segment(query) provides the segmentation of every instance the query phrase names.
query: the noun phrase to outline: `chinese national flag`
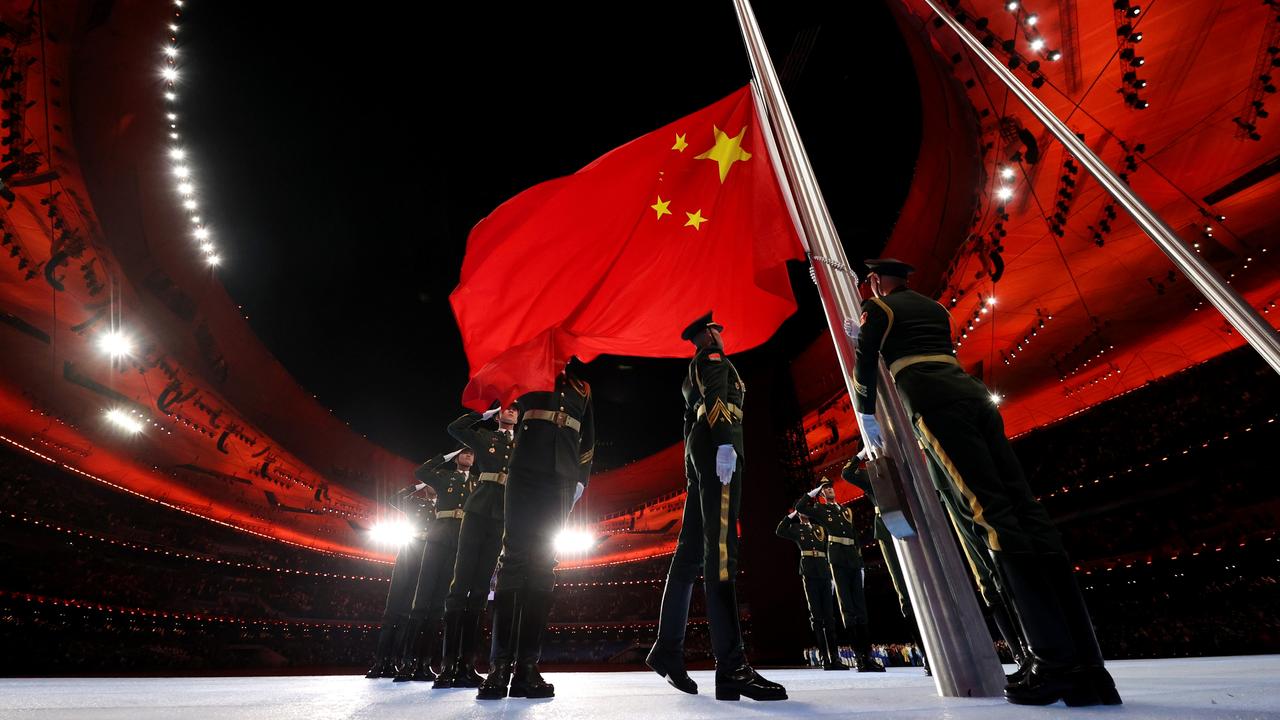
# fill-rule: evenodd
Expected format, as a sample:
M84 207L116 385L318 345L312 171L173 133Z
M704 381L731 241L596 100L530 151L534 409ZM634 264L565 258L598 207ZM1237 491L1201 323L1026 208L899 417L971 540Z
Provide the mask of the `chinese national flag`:
M506 404L525 392L551 389L556 375L572 355L587 363L600 354L655 357L689 357L693 347L679 336L688 324L711 309L726 328L723 335L728 353L749 349L767 340L796 307L784 262L804 257L761 133L749 85L710 106L615 149L574 174L537 185L504 203L478 224L470 233L459 285L450 296L472 372L462 403L483 410L496 399Z

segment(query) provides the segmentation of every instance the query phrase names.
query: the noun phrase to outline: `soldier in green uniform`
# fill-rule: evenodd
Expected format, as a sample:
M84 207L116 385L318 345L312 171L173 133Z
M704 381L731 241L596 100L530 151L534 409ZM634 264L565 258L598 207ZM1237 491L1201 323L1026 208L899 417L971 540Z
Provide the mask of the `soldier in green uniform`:
M884 672L884 667L870 657L870 641L867 609L863 582L864 568L858 541L858 531L853 522L853 509L838 503L832 486L824 480L823 484L798 500L795 509L825 531L827 542L827 560L830 567L841 618L854 652L855 665L858 672Z
M445 626L444 655L441 671L434 684L434 688L478 688L484 679L474 670L475 657L491 580L502 544L505 490L518 413L514 406L480 413L467 413L448 426L449 435L475 451L476 487L463 505L463 516L458 537L456 560L444 611ZM481 422L497 415L498 430L475 427Z
M899 559L892 536L885 525L872 487L864 468L853 461L857 458L850 460L842 470L841 478L862 490L875 507L874 536L879 546L892 583L899 600L900 611L908 625L913 641L924 659L925 673L931 675L924 646Z
M398 548L375 652L375 662L366 675L370 679L393 677L396 672L396 640L408 623L415 588L428 533L428 528L434 516L434 503L417 493L422 489L422 485L411 485L396 491L387 502L408 520L413 529L412 537Z
M440 626L444 609L444 602L456 560L458 539L463 513L462 506L474 487L470 474L475 459L475 452L467 446L450 453L437 455L425 462L413 473L419 481L418 488L432 487L436 498L436 515L428 533L426 550L423 555L408 625L401 641L401 663L394 681L431 681L437 679L431 668L431 660L438 657L440 646Z
M893 259L867 260L873 297L865 304L863 317L850 335L857 335L854 405L870 444L880 449L884 442L875 418L879 365L881 355L907 403L920 443L944 471L955 496L964 500L957 509L982 540L1010 594L1030 650L1031 665L1024 677L1006 687L1005 696L1013 704L1049 704L1061 699L1069 705L1118 704L1122 701L1103 663L1090 618L1059 535L1044 508L1035 499L1004 432L1003 422L987 388L960 368L952 343L950 314L942 305L906 287L911 266Z
M810 625L815 636L824 671L847 671L848 667L840 661L833 608L832 574L827 561L826 531L821 527L812 523L808 517L793 510L781 520L776 530L778 536L795 542L800 552L799 571L810 617Z
M657 640L646 659L648 666L682 692L697 693L697 685L686 673L683 652L692 588L699 574L703 575L712 646L716 662L716 697L720 700L737 700L744 695L755 700L782 700L788 697L784 688L761 677L747 662L740 626L735 582L738 560L737 523L741 500L743 465L743 400L746 388L723 348L720 332L723 328L708 314L690 324L681 335L697 348L682 386L684 398L685 468L688 492L676 548L663 591Z
M557 376L553 391L528 392L515 402L521 414L507 485L505 532L498 568L492 617L495 651L491 671L478 692L477 699L500 699L504 697L553 698L555 688L541 677L537 665L553 599L556 560L555 539L587 484L594 455L595 435L590 384L578 377L574 362Z

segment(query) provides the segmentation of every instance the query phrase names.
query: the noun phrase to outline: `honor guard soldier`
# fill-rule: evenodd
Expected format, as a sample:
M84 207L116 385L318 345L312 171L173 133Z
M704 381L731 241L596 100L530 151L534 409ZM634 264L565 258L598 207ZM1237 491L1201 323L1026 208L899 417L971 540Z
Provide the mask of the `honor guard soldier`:
M902 392L922 446L944 472L955 496L965 500L957 509L980 537L1008 589L1029 646L1031 666L1022 679L1007 686L1004 695L1013 704L1045 705L1061 699L1069 705L1119 704L1121 700L1103 660L1086 607L1060 537L1043 506L1034 497L1004 431L1003 421L986 386L964 372L954 354L950 313L937 302L906 287L912 267L896 259L867 260L872 297L865 305L860 327L848 327L857 338L854 405L871 444L879 449L885 444L875 417L880 356Z
M527 393L515 402L521 414L507 485L505 532L497 574L492 620L495 651L491 672L478 691L477 699L500 699L504 697L554 698L554 686L541 677L537 665L553 599L556 560L555 539L587 484L594 455L595 439L591 387L577 376L574 362L557 376L553 390Z
M862 490L875 508L874 531L873 535L879 546L894 589L898 597L900 610L909 628L912 638L924 661L925 674L932 675L928 665L923 642L905 581L905 579L893 539L882 518L879 505L868 477L865 468L855 462L856 458L849 461L842 470L841 478Z
M794 510L780 521L775 533L780 537L793 541L800 550L799 571L810 617L810 624L816 639L823 670L830 671L847 671L848 667L840 662L839 649L834 626L832 575L827 560L826 532L822 527L814 524L807 518Z
M483 414L470 412L449 424L448 431L456 440L475 451L473 471L477 472L475 488L463 505L463 516L458 536L456 561L444 609L445 628L444 655L441 671L434 684L434 688L478 688L483 679L474 669L475 657L491 580L502 544L505 490L518 413L514 407L492 409ZM497 415L498 430L475 427L481 422Z
M419 487L431 487L436 497L436 515L428 533L426 549L423 555L408 625L401 644L401 664L394 681L431 681L437 679L431 668L433 659L439 659L441 628L445 595L448 590L456 560L458 539L463 513L462 506L474 487L470 473L476 454L470 447L463 447L451 453L434 456L414 471L414 475L420 482Z
M737 524L741 502L743 463L743 406L745 387L723 348L720 332L724 328L708 314L690 324L681 335L697 348L683 383L685 463L688 492L676 548L663 591L657 639L645 662L680 691L697 693L697 685L686 673L683 650L693 585L699 574L703 575L711 643L716 662L716 697L720 700L737 700L743 695L755 700L786 700L786 689L761 677L747 662L740 626L735 580L738 562Z
M798 500L795 509L825 531L827 543L826 550L840 615L855 655L855 666L858 672L883 672L884 668L870 657L870 643L867 608L863 583L863 565L852 508L838 504L833 487L824 480L823 484ZM822 502L815 500L820 495Z
M388 503L406 518L413 530L411 537L398 548L376 648L374 664L365 676L370 679L393 677L396 672L395 641L408 623L415 588L428 532L428 527L434 516L434 504L416 493L425 486L418 484L406 487L393 494Z

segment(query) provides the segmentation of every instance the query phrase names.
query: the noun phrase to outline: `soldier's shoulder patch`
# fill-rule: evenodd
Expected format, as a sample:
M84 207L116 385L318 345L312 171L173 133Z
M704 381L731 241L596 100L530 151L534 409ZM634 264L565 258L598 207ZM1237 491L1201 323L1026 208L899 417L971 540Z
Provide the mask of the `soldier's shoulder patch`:
M707 359L711 361L720 362L723 358L723 354L716 352L712 352L707 355Z

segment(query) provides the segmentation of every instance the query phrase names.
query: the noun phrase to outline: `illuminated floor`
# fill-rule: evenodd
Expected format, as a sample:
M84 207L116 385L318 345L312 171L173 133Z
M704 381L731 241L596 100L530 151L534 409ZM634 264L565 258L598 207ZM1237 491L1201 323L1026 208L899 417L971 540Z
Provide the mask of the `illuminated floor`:
M1122 717L1127 720L1280 718L1280 656L1114 662L1110 665L1126 704L1120 707L1068 709L1060 705L1044 708L1017 708L995 699L967 700L937 698L930 680L917 669L896 669L881 675L778 669L764 674L787 686L792 700L776 703L716 702L710 694L683 696L649 673L584 673L548 674L561 695L553 700L477 702L472 691L434 691L420 684L399 684L346 676L314 677L95 679L0 679L0 717L10 720L33 718L148 720L166 718L295 720L366 719L487 718L592 720L682 718L816 717L931 718L994 720L1001 718ZM707 692L712 685L710 672L692 674Z

